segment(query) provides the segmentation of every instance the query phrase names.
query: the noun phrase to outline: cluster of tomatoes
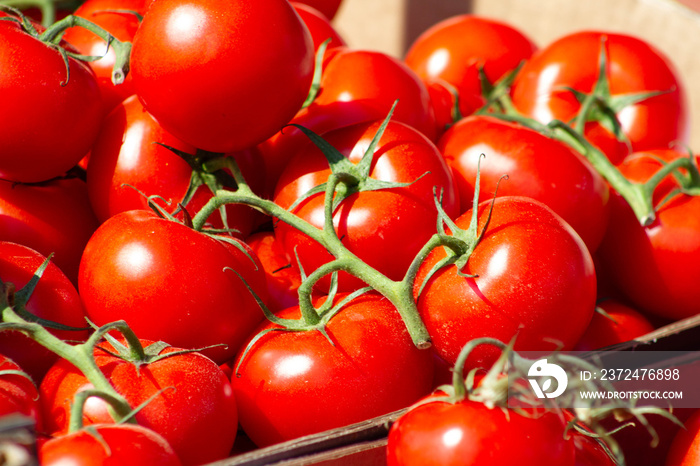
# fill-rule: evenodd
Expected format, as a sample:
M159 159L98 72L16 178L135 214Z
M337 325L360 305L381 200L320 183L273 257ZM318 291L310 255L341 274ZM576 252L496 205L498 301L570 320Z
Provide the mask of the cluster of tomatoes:
M241 436L262 447L390 413L423 401L393 426L388 447L390 464L509 464L516 452L522 464L611 465L619 444L629 464L692 465L694 434L700 421L692 416L678 441L668 417L655 419L663 446L653 449L629 444L649 441L646 429L625 428L603 442L566 429L574 413L526 417L491 406L501 399L425 397L448 378L467 342L486 337L513 344L516 350L590 350L633 339L665 323L700 313L700 223L700 171L688 150L689 118L684 86L668 59L640 38L585 30L541 47L512 26L470 14L448 19L420 35L403 59L348 46L331 24L339 1L239 0L85 0L73 14L45 27L8 8L0 22L0 90L10 111L0 112L0 272L3 331L0 335L0 414L20 413L36 419L42 465L82 457L91 464L204 464L236 454ZM488 344L471 352L465 368L491 367L502 350Z

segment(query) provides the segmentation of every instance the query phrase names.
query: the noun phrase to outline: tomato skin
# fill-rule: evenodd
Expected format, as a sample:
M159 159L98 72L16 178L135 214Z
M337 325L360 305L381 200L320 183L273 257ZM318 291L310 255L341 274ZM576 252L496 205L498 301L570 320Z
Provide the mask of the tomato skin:
M534 351L572 348L586 329L594 311L596 296L596 278L591 256L578 235L561 218L543 204L528 198L503 196L495 199L491 220L485 234L461 272L478 276L474 278L461 277L454 266L441 269L429 279L417 301L419 311L432 338L434 351L450 364L454 364L461 349L470 340L481 337L492 337L507 343L517 334L515 349ZM416 292L434 265L445 256L444 250L438 247L421 266L416 282ZM470 359L470 367L477 365L489 366L499 354L490 348L478 348ZM479 231L483 230L491 200L479 205ZM467 229L471 216L470 210L455 220L458 227Z
M338 32L334 28L327 17L317 9L302 2L290 2L309 30L314 45L313 47L315 51L318 51L319 46L328 39L331 39L327 46L326 50L348 45Z
M606 299L597 304L609 317L597 312L595 312L588 327L573 351L590 351L632 340L648 333L655 329L651 322L641 313L635 309L623 303L613 299Z
M94 75L87 65L70 58L70 79L65 86L60 85L66 80L66 67L58 51L49 47L20 29L17 24L4 20L0 24L0 60L3 70L0 80L0 92L6 109L25 109L26 114L15 111L6 111L0 114L0 138L3 142L0 152L0 179L24 182L40 182L62 175L76 164L89 150L98 132L103 116L100 93Z
M202 352L220 364L232 357L249 334L262 321L263 315L255 300L236 273L228 268L236 270L248 281L259 296L266 300L265 278L258 262L232 254L233 247L189 228L179 223L159 218L153 212L134 210L115 215L100 226L86 246L81 263L79 289L88 317L99 326L123 318L140 337L164 341L176 346L192 349L223 343L229 346L206 349Z
M312 7L320 12L330 20L334 18L340 7L342 3L342 0L299 0L298 2Z
M623 297L642 312L667 319L677 320L700 313L700 290L697 286L700 274L700 197L681 194L677 195L657 209L655 222L643 228L629 206L619 195L613 194L611 201L612 208L609 227L599 251L601 265ZM635 182L645 182L662 164L650 157L630 157L619 166L623 175ZM653 202L656 206L675 185L675 181L665 181L654 191ZM665 161L687 155L670 150L650 152Z
M419 350L414 346L398 313L389 301L376 294L367 294L355 299L332 318L326 328L333 345L318 331L296 332L270 332L263 336L244 357L239 354L236 364L240 363L237 376L232 377L234 392L238 403L241 426L248 436L260 447L368 419L408 406L429 392L432 382L433 361L430 352ZM287 318L300 318L300 310L296 307L282 311L279 316ZM258 331L276 326L268 323L260 327Z
M580 104L566 86L587 93L591 92L598 76L599 58L601 41L605 40L608 56L607 72L611 95L656 91L662 91L661 95L655 96L626 108L617 113L623 131L631 143L631 150L636 151L664 147L673 142L687 142L689 137L689 112L684 87L674 66L664 55L650 44L631 36L595 31L583 31L567 35L539 50L523 67L513 83L512 92L513 105L522 113L544 123L556 119L567 122L573 118L580 108ZM616 141L613 135L597 123L589 122L586 126L585 134L593 144L602 149L616 165L629 153L626 146Z
M117 391L134 407L139 405L157 393L164 390L134 417L140 425L155 431L165 439L175 451L183 464L202 464L227 457L234 442L237 430L237 409L230 382L218 365L200 353L189 353L167 357L152 363L137 365L111 355L97 348L94 353L97 365ZM83 374L65 360L59 360L47 374L40 387L42 411L47 431L53 434L63 434L67 431L71 403L76 393L92 387ZM97 398L90 398L84 405L83 425L113 423L105 402ZM161 354L171 353L181 349L173 347L164 349ZM111 345L103 342L102 347L112 351ZM153 342L142 340L144 346Z
M26 185L0 180L0 240L22 244L35 250L45 256L54 254L52 259L77 287L79 264L83 250L90 237L99 224L90 206L85 182L76 178L55 180L37 185Z
M478 466L487 465L500 466L513 465L517 454L517 464L523 466L550 464L574 466L574 448L572 442L564 437L565 422L555 413L548 413L536 418L529 418L513 412L506 414L498 407L490 409L481 403L466 400L452 404L442 401L435 400L412 408L395 422L390 429L387 447L387 466L394 466L457 466Z
M73 433L51 439L42 445L39 451L39 459L42 465L51 466L57 466L69 464L76 466L147 466L157 465L168 466L178 466L182 464L168 443L160 436L151 430L138 425L126 424L122 425L100 425L96 431L99 438L94 434L84 430L80 430Z
M222 153L248 148L270 137L292 118L302 105L309 91L314 67L314 52L310 33L287 0L248 0L233 2L222 2L218 0L154 0L135 35L131 55L131 71L136 92L146 108L166 130L176 137L201 149Z
M606 182L586 160L567 145L549 138L533 130L489 116L469 116L456 123L438 142L438 147L452 169L457 182L461 200L461 213L471 208L478 168L480 168L480 201L488 200L497 189L498 195L526 196L542 202L551 208L576 230L591 252L595 251L604 236L608 221L609 188ZM500 182L503 175L508 175L508 179ZM482 161L481 154L485 155Z
M483 67L486 76L490 83L494 83L508 72L517 68L520 63L530 58L536 49L535 43L521 32L510 25L496 20L469 14L452 16L434 25L422 33L410 46L404 59L406 64L422 79L427 82L442 80L452 85L459 94L461 114L467 116L485 104L479 76L479 67Z
M40 411L38 391L34 384L28 379L22 376L14 374L2 374L0 377L0 417L15 414L20 414L32 418L35 422L37 426L37 431L41 429ZM23 370L19 365L3 354L0 354L0 371L21 371Z
M700 411L696 410L684 423L685 428L678 429L670 445L666 459L665 466L692 466L700 463Z
M324 67L321 83L321 89L314 102L321 105L326 105L333 102L356 102L361 105L372 107L384 117L388 114L395 101L399 100L392 118L413 127L432 140L436 139L435 117L427 88L417 75L400 60L381 52L344 48L337 51Z
M111 76L116 58L114 48L108 47L106 42L85 28L73 27L65 31L63 38L73 46L82 54L90 56L99 56L103 58L87 63L95 74L101 93L105 115L119 103L134 93L131 75L127 74L124 82L118 85L113 84ZM128 10L143 15L152 0L87 0L76 9L73 15L82 17L96 24L106 30L119 41L132 41L140 22L136 15L127 13L115 13L114 10Z
M342 202L334 216L335 227L344 244L362 260L394 280L402 279L413 258L436 229L437 210L433 195L433 186L443 190L443 207L449 215L456 215L458 196L450 170L437 149L426 137L405 124L390 121L376 149L370 177L381 180L395 182L415 182L405 187L355 193ZM330 172L327 161L320 151L309 143L289 164L280 179L274 201L287 209L311 188L326 182ZM275 228L275 234L290 258L295 257L295 249L305 270L308 274L332 258L324 248L307 236L279 221ZM380 125L380 121L355 125L327 133L323 137L353 163L358 163ZM319 193L299 204L293 212L319 229L323 227L324 207L324 193ZM360 280L342 273L339 284L344 291L364 286Z

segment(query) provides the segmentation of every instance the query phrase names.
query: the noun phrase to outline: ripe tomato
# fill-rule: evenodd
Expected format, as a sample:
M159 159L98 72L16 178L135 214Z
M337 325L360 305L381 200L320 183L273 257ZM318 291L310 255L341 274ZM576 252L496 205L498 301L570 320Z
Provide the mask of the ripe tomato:
M331 319L326 328L329 340L319 331L292 332L274 331L263 335L245 355L241 354L237 357L238 375L232 378L242 429L259 446L264 446L365 420L406 407L428 393L432 384L433 360L429 351L418 350L414 345L396 309L384 298L375 294L367 294L353 300ZM299 307L280 312L279 316L285 318L300 318ZM258 331L275 328L275 324L265 323Z
M27 109L28 113L24 116L16 111L5 111L0 113L0 138L3 142L0 152L0 178L19 182L36 182L48 180L62 175L76 164L89 150L99 130L103 115L100 93L94 74L86 64L70 58L70 79L68 79L66 66L58 50L48 46L24 31L14 21L1 21L0 26L0 65L3 71L0 77L0 91L5 109Z
M434 25L422 33L410 46L404 59L407 65L417 73L419 77L427 82L444 81L452 85L459 95L461 113L466 117L485 104L479 71L481 67L489 82L494 83L510 71L514 70L534 53L536 46L525 34L508 24L492 19L468 14L448 18Z
M388 438L387 451L387 466L425 466L478 465L503 466L517 464L523 466L550 464L560 466L574 466L574 444L564 436L566 422L556 413L551 412L531 417L522 415L513 411L506 412L500 407L489 408L482 403L468 400L452 403L427 398L399 418L391 427Z
M221 153L248 148L270 137L293 117L307 97L314 69L314 50L309 32L289 2L281 0L247 0L223 3L219 0L153 0L134 38L131 56L131 71L136 92L146 108L164 128L174 136L200 149Z
M515 349L533 351L573 348L587 327L595 307L596 293L596 278L591 256L578 235L556 214L543 204L527 197L496 197L491 218L484 235L461 272L475 277L459 276L456 264L442 268L428 280L417 302L418 308L432 338L435 351L450 364L454 364L463 346L474 338L491 337L508 343L517 334ZM421 286L427 274L437 262L445 257L444 248L437 248L422 265L415 286ZM499 355L494 348L477 348L470 360L470 367L485 360L485 368ZM491 201L479 204L478 231L482 230L488 215ZM473 212L467 211L454 222L463 230L468 227Z
M169 356L150 363L127 361L101 350L116 351L109 343L102 343L94 350L95 362L118 392L135 408L153 396L161 392L134 416L138 424L153 430L162 436L175 451L184 465L203 464L227 457L234 442L237 430L237 410L230 382L217 364L200 354L194 352ZM42 410L46 429L49 433L64 434L67 430L72 399L77 392L93 387L85 376L66 360L59 360L48 372L40 387ZM108 404L99 398L89 398L83 409L83 425L113 423L108 410ZM157 354L166 354L181 350L170 346ZM144 348L153 342L143 340Z
M632 340L653 331L655 327L643 314L621 302L613 299L607 299L598 303L597 307L601 308L606 313L595 312L588 327L574 349L576 351L590 351Z
M614 108L622 130L634 151L665 147L673 141L687 142L689 137L689 116L684 87L674 66L660 51L642 40L627 35L593 31L583 31L564 36L538 51L525 65L517 76L512 88L513 105L522 113L544 123L556 119L570 123L582 106L568 87L584 93L591 93L599 75L599 61L601 47L605 47L607 58L606 75L609 81L609 91L612 97L644 92L662 92L660 94L620 109ZM591 142L605 152L613 163L619 163L628 153L629 149L625 143L618 141L610 131L596 122L591 121L586 124L585 133Z
M319 46L328 39L331 39L326 48L327 51L331 49L348 45L345 41L335 29L328 18L317 9L302 2L296 2L292 1L291 3L295 10L309 30L314 46L314 50L318 51Z
M162 437L151 430L138 425L125 424L121 425L97 425L95 431L79 430L75 432L51 439L42 445L39 451L39 459L42 465L49 466L71 465L82 466L151 466L155 465L170 466L178 466L182 464L171 447Z
M416 254L432 234L436 233L437 212L432 188L437 187L438 193L443 189L443 207L451 216L456 214L458 198L451 172L435 146L426 137L407 125L391 120L376 147L370 177L380 180L394 182L415 182L405 187L353 193L341 203L334 216L334 224L339 236L347 248L367 263L394 280L400 280ZM309 143L304 151L300 151L283 172L274 199L281 207L288 208L311 188L326 182L331 172L328 163L318 148ZM332 257L321 245L299 231L279 221L276 227L276 236L291 259L297 252L305 272L310 273ZM359 162L379 127L380 121L355 125L326 133L323 137L353 163ZM301 202L292 212L319 228L323 227L325 194L319 193ZM345 275L338 281L343 291L364 286L358 279Z
M309 6L314 8L319 11L324 15L330 20L334 18L340 7L342 3L342 0L299 0L298 2Z
M54 254L52 259L77 287L78 267L84 247L98 224L89 202L85 182L77 178L55 180L35 185L25 185L0 180L0 240L18 243L30 247L45 256Z
M89 62L89 66L94 72L101 92L105 114L126 98L134 93L131 75L127 74L125 81L118 85L113 84L111 77L116 58L114 49L98 36L83 27L73 27L65 31L63 38L84 55L102 57L95 61ZM120 41L132 41L139 24L138 16L132 12L143 15L152 0L87 0L78 7L73 14L84 18L103 28Z
M471 208L477 170L480 166L480 202L491 198L498 187L498 195L512 195L529 197L539 201L551 208L576 230L592 253L597 248L607 228L609 189L607 183L585 159L565 144L549 138L533 130L489 116L470 116L459 121L439 140L438 147L454 172L461 198L461 212ZM503 175L508 175L508 179L499 184ZM480 164L481 154L486 156Z
M25 307L28 312L40 318L76 328L83 328L87 326L84 310L76 288L59 268L52 261L44 271ZM20 366L38 383L58 357L20 332L4 331L0 333L0 353L10 358ZM19 244L0 241L0 279L5 283L12 283L16 290L23 288L32 278L46 258L34 250ZM55 336L68 341L84 341L88 336L88 331L73 331L50 329Z
M99 326L123 318L140 337L163 341L176 346L192 349L221 344L228 346L208 349L202 352L222 364L237 352L238 348L264 317L254 298L234 270L241 274L259 296L266 300L265 278L261 267L251 250L248 257L233 246L191 229L180 223L159 218L152 212L136 210L115 215L101 225L87 244L81 263L79 289L88 317Z
M679 429L678 430L670 445L667 458L664 466L692 466L700 463L700 411L696 410L684 423L685 428Z
M0 354L0 417L15 414L20 414L32 418L36 423L40 424L40 408L39 404L38 391L32 381L22 375L2 373L6 371L22 371L22 368L3 354ZM38 424L36 428L40 429Z
M640 311L667 319L680 319L700 313L700 290L696 285L700 279L700 197L682 194L677 194L657 208L655 221L647 227L642 227L629 206L619 195L614 194L611 199L610 225L599 250L601 266L605 268L605 273L614 283L617 290ZM662 162L686 155L672 150L649 151L653 157L630 157L618 167L625 176L633 181L645 182L661 167ZM671 177L655 190L653 198L654 205L660 203L677 184Z

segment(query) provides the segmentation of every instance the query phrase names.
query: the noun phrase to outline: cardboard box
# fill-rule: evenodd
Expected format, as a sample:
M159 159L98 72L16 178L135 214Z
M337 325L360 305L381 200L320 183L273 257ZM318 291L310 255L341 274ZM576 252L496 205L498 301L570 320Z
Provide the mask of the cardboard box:
M643 38L667 54L678 70L689 94L693 126L691 147L700 150L700 93L692 89L700 79L700 14L677 2L669 0L560 0L345 0L333 24L351 47L381 51L401 59L412 41L429 26L449 16L466 13L473 13L502 20L518 28L541 46L567 33L587 29L626 33ZM215 463L210 466L246 466L269 465L378 466L386 464L385 457L386 438L390 425L405 409L397 412L361 423L253 451ZM700 315L662 327L640 339L622 344L610 349L626 351L634 350L673 351L697 349L700 338ZM699 7L700 0L684 0Z

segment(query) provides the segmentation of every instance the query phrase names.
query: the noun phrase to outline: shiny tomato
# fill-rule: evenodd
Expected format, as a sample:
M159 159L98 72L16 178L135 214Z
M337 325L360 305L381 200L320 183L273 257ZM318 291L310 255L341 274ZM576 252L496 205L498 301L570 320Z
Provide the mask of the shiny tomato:
M430 352L416 349L398 313L388 300L376 294L367 294L353 300L339 311L326 326L327 338L319 331L290 332L276 331L266 333L251 347L249 353L239 355L237 373L232 380L242 428L258 446L264 446L365 420L406 407L428 393L432 385L433 361ZM301 313L297 307L280 312L279 317L298 319ZM266 323L258 331L275 328L274 324Z
M574 444L564 436L566 424L557 413L550 412L537 415L527 416L498 407L490 408L479 402L465 400L453 403L428 398L399 418L391 427L388 438L387 451L387 466L457 466L470 465L511 466L515 461L522 466L533 466L547 464L562 466L574 466Z
M200 149L223 153L248 148L270 137L292 118L302 105L308 95L314 68L314 52L310 33L289 2L278 0L248 0L224 3L219 0L154 0L134 38L131 56L131 70L134 86L145 107L166 130L176 137Z
M475 277L460 276L456 264L443 268L429 278L417 301L419 310L432 338L435 351L450 364L454 364L463 346L473 338L492 337L507 343L517 335L514 349L531 351L570 350L576 344L588 325L595 307L596 293L596 278L591 256L581 239L561 218L543 204L528 198L503 196L496 198L491 218L484 235L461 272ZM427 274L446 253L438 247L421 266L416 285L422 286ZM470 365L482 362L488 367L498 355L495 349L479 347L470 360ZM478 231L484 229L491 201L479 204ZM456 225L464 230L468 227L473 212L468 211L456 220Z
M613 299L606 299L598 303L597 307L605 313L595 312L588 327L574 349L576 351L589 351L632 340L651 332L655 329L651 322L641 313L635 309L623 303Z
M79 51L82 55L101 57L97 60L89 62L89 66L94 72L101 92L105 114L126 98L134 93L131 75L127 74L126 78L123 83L116 85L112 83L112 72L116 59L116 55L113 48L108 46L104 40L87 29L80 27L73 27L65 31L63 38ZM84 18L103 28L119 41L132 41L140 23L137 15L143 15L152 0L87 0L78 7L73 14Z
M52 261L44 271L25 307L28 312L42 319L77 328L87 328L84 310L76 288L60 269ZM4 331L0 333L0 354L7 356L17 363L38 383L58 357L20 332ZM5 284L12 283L16 290L23 288L31 279L47 258L34 250L19 244L0 241L0 278ZM68 341L84 341L88 336L88 331L74 331L50 329L55 336Z
M607 65L604 71L609 82L609 92L612 98L629 94L656 92L661 93L622 108L612 107L630 148L625 141L618 141L609 129L594 121L586 122L585 133L592 143L605 152L613 163L619 163L629 152L664 147L673 141L687 142L689 137L689 109L683 84L676 69L667 57L653 46L638 38L627 35L593 31L583 31L564 36L538 51L524 66L513 84L512 97L515 107L524 114L544 123L556 119L566 122L572 121L582 107L570 88L583 93L591 93L599 75L599 60L602 46L606 53Z
M436 233L437 209L435 205L433 187L443 194L443 208L451 215L456 215L458 198L451 172L434 144L416 130L402 123L390 121L375 150L370 177L383 181L413 183L404 187L354 193L341 202L334 216L334 224L339 236L348 249L367 263L394 280L400 280L416 254L432 234ZM331 172L325 158L317 148L310 143L290 163L282 174L274 200L283 207L288 208L313 187L326 182ZM276 227L276 236L291 259L297 254L305 271L309 273L331 259L330 254L320 245L304 234L279 221ZM359 162L379 127L380 121L355 125L326 133L323 137L353 163ZM324 210L324 192L307 198L293 209L294 213L318 228L323 228ZM343 290L364 286L359 280L346 275L339 280Z
M138 424L153 430L162 436L176 452L184 465L203 464L227 457L234 442L237 430L237 411L230 382L218 365L199 353L172 354L154 362L126 361L103 350L116 351L109 343L102 343L94 352L96 364L117 390L134 408L158 393L135 417ZM46 430L54 434L64 434L67 430L70 413L71 401L76 393L92 387L85 376L66 360L60 360L48 372L40 387L42 409ZM83 409L83 425L113 423L107 403L98 398L89 398ZM170 347L159 351L159 355L178 352L179 348ZM147 346L152 342L143 340L143 345Z
M673 320L691 316L700 312L700 289L696 285L700 279L700 197L683 194L677 194L665 202L659 205L678 184L670 177L654 191L653 202L657 207L655 220L650 226L642 227L627 203L618 194L612 195L610 225L599 251L601 265L620 293L640 311ZM688 155L671 150L658 150L628 158L619 167L622 173L634 182L645 182L660 168L662 163Z
M533 130L489 116L470 116L459 121L439 140L438 147L454 172L461 200L461 212L471 208L478 166L480 169L480 189L479 200L483 201L492 197L498 185L498 195L510 195L530 197L543 203L551 208L576 230L592 253L597 248L607 228L609 192L608 184L585 159L564 143L549 138ZM505 174L509 178L499 183ZM482 153L486 157L481 160Z
M103 115L100 93L94 74L86 63L69 58L70 76L68 80L66 66L60 54L54 47L50 47L24 31L14 21L0 21L0 65L3 71L0 77L0 92L5 109L22 109L28 113L22 114L17 111L7 111L0 113L0 138L3 142L0 152L0 178L13 181L30 182L45 181L62 175L87 154L99 130Z
M0 180L0 240L18 243L30 247L45 256L53 254L52 260L77 287L78 270L83 248L99 224L90 205L85 182L77 178L53 180L52 181L34 185L17 184Z
M87 244L81 263L79 289L88 317L98 325L124 319L140 337L163 341L176 346L193 349L222 344L227 346L207 349L202 352L222 364L237 352L238 348L263 318L263 314L241 277L245 279L258 295L266 299L265 277L255 255L249 250L247 256L231 245L196 231L178 222L162 219L149 211L133 210L116 215L101 225Z

